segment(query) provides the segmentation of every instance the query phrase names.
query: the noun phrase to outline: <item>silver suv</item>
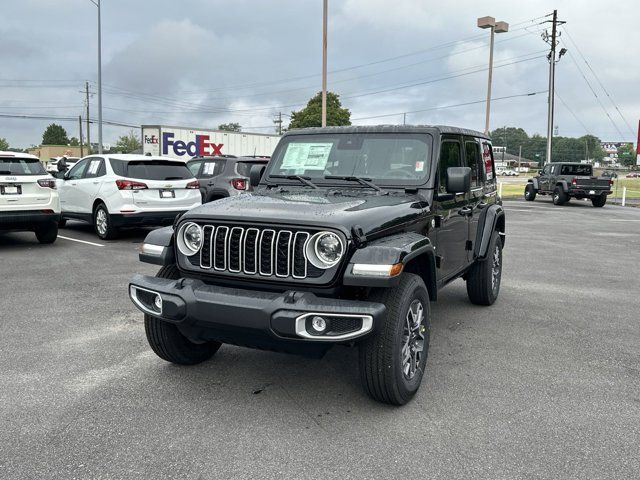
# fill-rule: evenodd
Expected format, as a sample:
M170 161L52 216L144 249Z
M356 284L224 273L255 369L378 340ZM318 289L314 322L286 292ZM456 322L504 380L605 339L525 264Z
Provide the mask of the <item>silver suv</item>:
M213 157L195 157L186 164L194 176L199 180L203 204L223 198L238 195L252 190L250 183L250 170L255 166L265 168L269 161L269 157L249 157L217 156Z

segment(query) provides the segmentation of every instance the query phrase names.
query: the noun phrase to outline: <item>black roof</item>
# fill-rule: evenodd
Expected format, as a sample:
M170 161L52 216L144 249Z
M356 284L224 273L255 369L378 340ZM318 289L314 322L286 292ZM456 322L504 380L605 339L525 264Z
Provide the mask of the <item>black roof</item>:
M490 139L490 137L478 131L453 126L433 125L377 125L373 126L352 126L312 127L287 131L284 136L296 135L313 134L348 133L431 133L467 135L481 138Z

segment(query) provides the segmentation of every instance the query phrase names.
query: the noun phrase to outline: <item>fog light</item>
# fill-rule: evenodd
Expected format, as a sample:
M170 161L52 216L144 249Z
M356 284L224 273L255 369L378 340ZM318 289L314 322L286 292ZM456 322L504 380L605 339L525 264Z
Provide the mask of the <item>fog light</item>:
M160 295L156 295L154 299L154 304L155 306L158 310L160 313L162 310L162 299Z
M312 327L316 332L321 333L325 331L327 327L327 323L326 323L325 319L319 316L316 316L312 318L312 322L311 323Z

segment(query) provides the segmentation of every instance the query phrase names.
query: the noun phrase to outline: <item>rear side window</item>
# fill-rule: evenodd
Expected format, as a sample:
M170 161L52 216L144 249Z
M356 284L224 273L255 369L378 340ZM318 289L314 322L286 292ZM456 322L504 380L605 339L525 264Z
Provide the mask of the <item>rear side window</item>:
M188 167L193 176L197 176L199 172L201 166L203 162L201 161L192 161L187 163L187 167Z
M238 162L236 169L236 173L239 175L248 177L250 174L251 169L254 165L258 165L265 166L266 168L267 163L265 162Z
M157 180L183 180L193 178L193 175L187 167L185 163L176 161L154 160L144 160L126 161L115 159L109 159L115 174L119 176L136 179Z
M471 186L482 186L484 179L484 173L483 162L481 157L480 146L478 142L472 141L465 141L465 154L466 166L471 167Z
M9 175L38 175L47 174L42 164L38 159L24 158L17 158L13 157L11 158L0 158L0 174Z
M482 157L484 168L485 177L487 181L495 181L495 175L494 158L492 149L491 145L487 142L482 142Z
M206 161L203 166L202 175L203 177L208 178L214 177L220 175L223 171L227 160L214 160L212 161Z
M451 167L460 167L462 159L461 146L457 141L446 140L442 142L439 166L439 187L441 192L445 192L446 190L447 169Z
M571 175L588 176L592 176L592 165L561 165L561 175Z

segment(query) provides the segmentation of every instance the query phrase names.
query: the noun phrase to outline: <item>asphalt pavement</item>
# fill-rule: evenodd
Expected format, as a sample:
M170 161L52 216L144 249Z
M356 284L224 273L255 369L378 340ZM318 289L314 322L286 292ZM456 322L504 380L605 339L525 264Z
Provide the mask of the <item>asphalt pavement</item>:
M224 345L212 360L196 367L175 367L157 358L146 345L142 317L127 298L127 281L134 272L153 274L157 268L137 262L137 248L147 231L130 231L117 241L100 241L87 226L71 221L53 246L40 246L28 232L0 236L0 479L118 479L393 478L554 479L639 478L640 458L640 209L606 206L598 210L582 200L557 208L545 197L532 202L506 201L507 234L501 295L492 308L470 305L463 280L458 280L442 290L439 301L432 305L432 337L426 374L420 391L411 403L399 409L371 401L359 386L356 349L336 348L318 360Z

